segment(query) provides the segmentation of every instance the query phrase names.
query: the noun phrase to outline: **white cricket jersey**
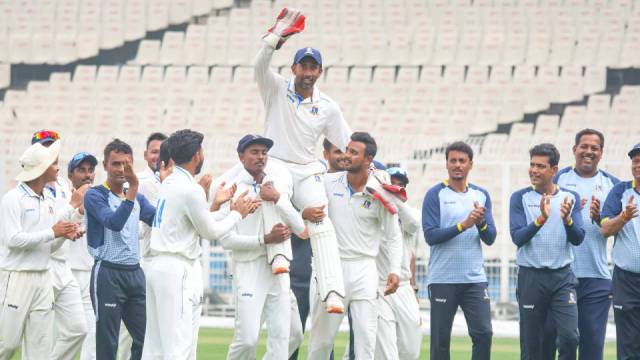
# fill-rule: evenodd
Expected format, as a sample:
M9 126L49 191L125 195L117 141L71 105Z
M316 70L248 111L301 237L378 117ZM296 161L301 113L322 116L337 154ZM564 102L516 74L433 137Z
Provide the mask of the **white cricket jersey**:
M55 199L55 210L58 215L58 219L66 221L80 223L82 220L83 216L76 211L70 210L70 203L72 194L71 185L67 180L61 177L58 177L53 187L46 185L44 191L49 191ZM64 241L59 249L58 249L51 254L52 259L59 261L65 262L68 260L71 246L74 241Z
M172 174L166 178L161 185L152 230L150 242L150 256L166 253L177 255L193 260L198 259L202 252L200 244L200 238L218 239L233 228L241 219L241 214L233 210L222 219L220 212L210 213L205 194L203 189L188 171L176 165Z
M138 193L139 193L145 196L151 205L156 206L160 190L161 182L159 176L148 167L144 171L137 175L139 182ZM151 227L142 221L140 221L139 227L140 252L142 257L149 255L149 248L151 233Z
M255 75L258 86L265 108L265 136L273 140L274 144L269 153L273 157L286 161L301 164L306 164L316 161L315 148L322 134L339 149L345 149L352 133L337 103L314 87L311 98L304 99L295 92L294 77L288 80L270 69L270 64L278 38L270 33L265 39L255 61Z
M411 258L416 254L417 250L419 236L419 232L421 224L420 217L420 211L403 203L398 208L398 212L403 241L403 256L401 266L401 271L399 275L401 282L407 282L412 278L411 267ZM379 280L382 284L386 283L390 268L389 253L386 242L380 247L380 252L376 260L378 272Z
M38 195L28 186L24 183L20 182L17 187L12 189L4 195L0 204L0 269L11 271L42 271L47 270L51 253L54 248L54 234L52 227L56 223L55 200L51 192L44 189L42 196Z
M264 236L262 208L258 208L254 213L250 214L237 224L234 230L221 238L220 243L226 250L232 250L233 261L250 261L262 256L266 256L266 248L264 244ZM285 167L269 160L264 170L265 176L262 183L273 182L275 188L280 194L280 198L275 205L279 215L285 225L289 226L293 233L301 234L305 228L304 221L291 203L291 197L293 186L291 176ZM241 172L229 182L237 184L236 197L248 190L247 196L259 199L260 188L251 175L243 168ZM224 211L228 211L229 206L227 202L224 207Z
M328 202L328 212L335 229L339 247L341 259L355 259L363 257L377 258L383 240L388 251L389 263L389 273L400 274L402 255L402 237L397 215L393 215L387 211L381 203L365 192L354 192L347 180L347 172L327 173L324 181Z

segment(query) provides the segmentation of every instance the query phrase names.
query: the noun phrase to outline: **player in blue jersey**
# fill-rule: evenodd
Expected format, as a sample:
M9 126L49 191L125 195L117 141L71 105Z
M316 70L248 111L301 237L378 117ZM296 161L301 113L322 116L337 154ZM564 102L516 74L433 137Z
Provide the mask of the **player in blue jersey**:
M463 310L473 344L472 360L489 359L492 339L492 331L490 307L486 276L484 270L481 242L491 245L496 239L496 230L492 214L490 196L485 189L467 182L467 177L473 166L473 152L470 146L462 142L455 142L447 147L445 154L448 175L448 180L434 186L426 193L422 210L422 221L425 238L431 248L428 276L429 297L431 302L431 359L449 359L451 331L454 317L459 305Z
M638 359L640 355L640 223L638 216L638 204L640 200L640 144L636 144L628 154L632 163L631 167L633 180L619 183L612 188L605 201L601 215L601 229L604 237L615 236L613 251L613 261L615 265L613 273L613 304L616 327L617 351L617 358L623 360Z
M512 194L510 202L510 231L513 243L518 247L516 261L519 267L517 288L520 316L521 352L529 359L535 360L543 358L542 344L545 320L549 314L557 331L557 343L560 359L575 359L579 340L577 298L576 293L577 280L570 268L573 257L571 246L583 243L585 233L583 226L580 197L577 193L560 187L552 181L558 171L559 153L553 144L540 144L530 149L530 160L529 175L532 185Z
M585 232L584 242L578 246L573 247L574 261L571 265L572 270L578 279L577 298L580 337L579 352L581 360L602 360L608 314L611 303L611 274L609 270L606 251L606 239L601 233L599 225L600 219L600 208L610 190L620 180L597 167L603 155L604 137L601 132L591 129L583 129L576 134L573 149L575 165L560 170L555 178L555 183L564 188L575 191L581 196L582 216ZM548 358L555 358L555 344L556 334L554 326L547 326L551 331L545 334L545 352Z

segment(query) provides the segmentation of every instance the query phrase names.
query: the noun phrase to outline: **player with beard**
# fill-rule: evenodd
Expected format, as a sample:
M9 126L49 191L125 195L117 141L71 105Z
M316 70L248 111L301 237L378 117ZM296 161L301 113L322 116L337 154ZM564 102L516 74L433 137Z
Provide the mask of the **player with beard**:
M342 273L346 291L343 305L350 308L354 333L355 357L362 359L373 359L376 341L378 282L376 266L376 258L383 241L388 250L389 266L385 296L398 290L400 267L402 256L402 238L397 216L388 211L366 188L370 175L369 168L378 149L374 139L368 133L357 132L352 135L345 154L346 172L339 172L326 175L325 184L326 194L328 198L328 213L335 226L338 242ZM327 359L331 352L334 338L345 314L328 314L321 309L318 297L312 309L312 323L309 350L309 359Z
M147 278L147 297L146 311L148 319L143 359L188 359L195 355L197 331L193 329L195 312L200 310L203 287L200 259L202 253L200 238L218 239L227 233L243 218L249 213L253 205L248 198L241 196L230 205L230 213L210 212L204 189L193 178L201 171L204 161L203 134L190 130L181 130L174 133L167 139L170 156L175 164L172 173L161 184L157 205L157 214L153 221L149 255L145 260L145 270ZM232 190L218 194L228 200L234 192Z
M323 135L340 149L344 149L348 142L351 131L343 116L338 104L323 93L314 85L323 72L321 55L318 50L310 47L299 49L295 54L291 68L294 78L286 79L272 70L270 64L274 51L280 48L290 36L303 30L305 18L300 11L284 8L276 19L276 23L263 38L263 44L257 55L255 62L255 76L265 108L265 136L274 141L274 147L268 152L273 162L279 162L292 174L294 191L292 200L295 207L301 210L308 208L324 206L326 211L327 198L323 190L323 174L326 169L315 157L315 147L319 139ZM314 271L321 299L330 313L344 313L341 298L344 294L344 285L339 272L340 266L335 230L329 218L325 217L321 222L306 221L313 250Z

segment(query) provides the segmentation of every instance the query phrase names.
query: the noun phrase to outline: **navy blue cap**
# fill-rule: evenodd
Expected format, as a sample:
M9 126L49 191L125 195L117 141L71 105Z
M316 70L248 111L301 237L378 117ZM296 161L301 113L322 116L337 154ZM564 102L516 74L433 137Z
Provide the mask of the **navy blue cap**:
M640 143L638 143L628 152L628 156L632 159L635 156L640 153Z
M309 47L305 47L307 48L302 48L297 51L294 58L294 64L297 64L301 62L303 58L307 57L311 57L312 58L321 66L322 66L322 57L320 53L317 49Z
M75 154L70 162L69 161L68 168L68 172L70 173L82 163L86 161L88 161L91 165L95 167L96 166L98 162L96 158L96 157L89 153L85 152L82 152Z
M268 151L273 145L273 141L271 139L257 135L248 134L243 137L239 142L237 148L237 152L240 153L244 152L248 146L258 143L258 144L262 144L266 146Z

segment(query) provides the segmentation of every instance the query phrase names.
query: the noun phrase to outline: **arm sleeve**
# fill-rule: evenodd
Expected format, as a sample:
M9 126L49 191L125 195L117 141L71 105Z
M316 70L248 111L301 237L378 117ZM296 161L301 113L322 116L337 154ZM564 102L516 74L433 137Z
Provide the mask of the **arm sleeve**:
M134 202L127 199L124 200L115 211L112 211L105 196L95 189L91 189L85 194L84 203L86 212L92 216L103 226L113 231L121 231L126 223L134 207Z
M567 241L574 245L579 245L583 242L585 235L584 225L581 212L582 208L580 198L578 194L574 194L575 198L574 205L571 212L572 224L568 225L564 224L567 237Z
M254 62L254 75L263 101L265 106L269 104L273 95L278 91L278 83L282 81L282 77L270 69L270 64L278 39L277 35L269 34L263 39L263 42Z
M401 201L395 201L398 208L398 215L400 219L401 225L401 230L413 236L420 230L421 225L420 214L417 209L413 208L409 206L405 203Z
M150 226L152 226L153 220L154 219L156 210L154 206L147 200L145 196L141 194L137 194L137 199L139 203L140 207L140 220Z
M485 219L486 225L478 229L481 240L488 245L492 245L495 241L497 234L495 223L492 213L492 203L488 192L484 192L486 199L484 207L485 207Z
M25 232L22 227L21 220L21 209L19 201L12 201L6 198L2 200L1 209L1 216L0 220L2 224L1 232L3 235L5 245L10 249L27 249L35 247L42 243L50 242L54 240L54 233L52 228L42 230L35 232Z
M510 233L514 244L519 247L523 246L531 240L539 230L541 228L532 222L528 224L527 223L522 200L522 195L519 191L511 195L509 216L510 224Z
M440 228L440 208L438 194L438 189L431 189L425 196L422 212L422 222L425 239L429 245L434 245L446 242L459 234L458 226L453 226L446 228Z
M328 116L327 123L323 133L329 141L339 149L344 151L349 143L352 132L344 118L342 112L338 106L334 104L330 114Z
M385 234L384 238L387 242L386 246L388 253L390 265L389 272L400 276L402 258L403 256L403 243L402 232L401 232L397 215L393 215L381 207L379 216L381 216Z
M625 189L623 185L615 185L612 189L608 194L603 204L600 216L601 218L601 223L606 219L613 218L617 216L621 213L623 209L622 204L622 197Z
M187 215L191 221L198 233L204 238L212 240L220 239L223 235L232 230L235 225L242 219L240 213L233 211L219 221L215 220L215 215L209 211L204 190L198 185L199 191L191 191L185 192L185 206Z
M256 250L262 247L261 238L259 235L244 235L238 234L236 230L231 230L219 238L219 242L226 250L230 250L234 251L237 250Z

